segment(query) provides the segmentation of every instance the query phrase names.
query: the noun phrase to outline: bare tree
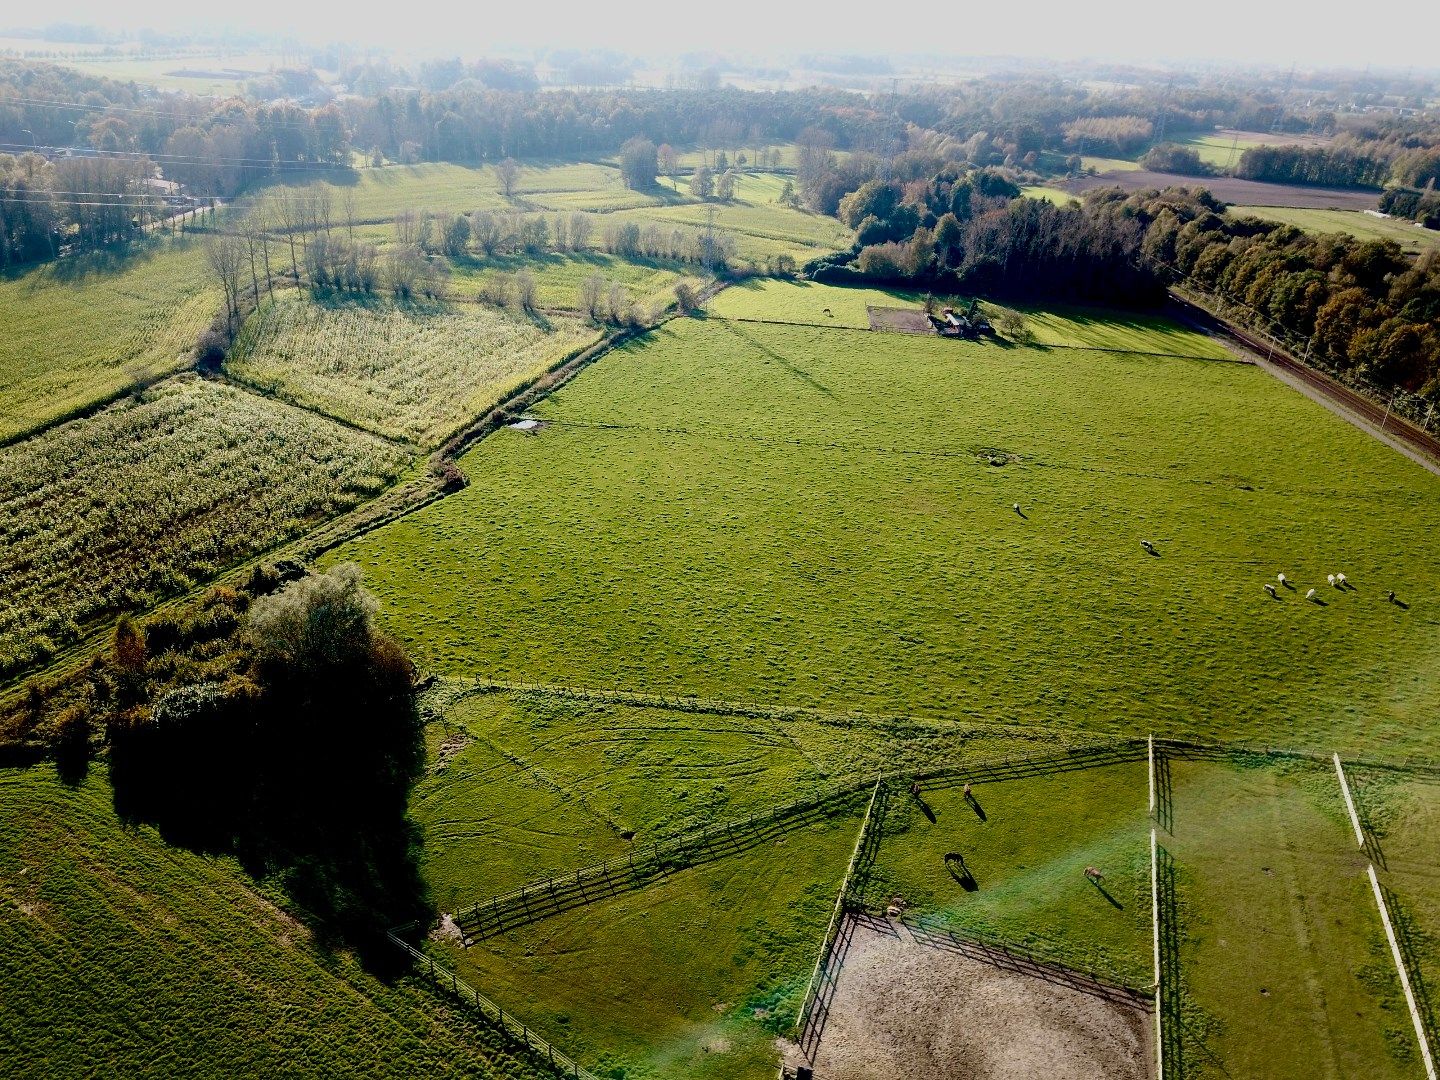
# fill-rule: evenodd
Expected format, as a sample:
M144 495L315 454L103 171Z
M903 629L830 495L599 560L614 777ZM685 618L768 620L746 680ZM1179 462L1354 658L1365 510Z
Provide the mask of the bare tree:
M570 243L573 250L582 251L589 247L589 242L593 232L593 222L589 215L577 211L571 214L569 221Z
M507 198L513 197L521 170L519 163L508 157L495 165L495 170L502 194Z
M672 188L678 191L679 155L669 143L662 143L657 151L658 166L661 172L671 179Z
M515 275L515 296L517 305L525 312L534 312L536 305L536 285L534 277L528 271L521 271Z
M245 255L245 242L238 237L227 234L212 234L207 238L205 247L208 264L220 283L226 302L227 325L232 336L236 332L239 313L240 282Z
M579 307L582 312L593 320L599 321L602 314L605 288L605 282L599 274L591 274L582 281L579 292Z
M414 244L416 239L417 219L416 212L412 209L404 209L394 217L394 225L397 242L406 246Z
M483 210L478 210L472 213L470 223L471 237L478 251L487 256L493 256L499 248L501 239L501 230L499 221L493 213Z
M348 237L352 242L354 239L355 213L355 203L353 190L347 188L343 194L342 203L346 221Z

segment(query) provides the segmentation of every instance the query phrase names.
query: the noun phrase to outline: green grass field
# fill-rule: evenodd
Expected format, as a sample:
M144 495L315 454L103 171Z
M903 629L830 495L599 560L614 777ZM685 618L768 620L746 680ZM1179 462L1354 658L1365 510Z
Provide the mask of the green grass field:
M480 304L402 303L386 299L325 298L288 290L267 301L245 325L225 368L238 378L287 400L388 436L432 446L506 396L512 390L597 339L601 332L578 319L555 315L536 318Z
M444 720L428 729L431 768L416 792L412 812L426 828L425 872L440 908L453 910L553 873L625 852L629 847L821 794L835 784L907 767L919 770L1012 753L1029 742L1033 753L1054 743L1051 736L942 721L903 725L880 718L792 716L777 718L686 713L667 708L571 699L538 693L478 694L461 683L444 683L431 697Z
M1064 206L1077 200L1077 196L1070 192L1054 187L1038 185L1033 185L1022 188L1022 194L1028 197L1048 200L1058 206Z
M466 949L451 947L442 954L468 982L477 985L600 1075L668 1080L758 1080L775 1076L777 1055L772 1040L792 1025L857 834L860 809L789 833L774 841L720 861L677 871L661 882L513 930Z
M157 240L126 256L101 253L47 265L16 276L0 276L0 443L120 392L132 383L176 370L188 364L198 336L221 308L220 290L212 285L200 245Z
M1177 1075L1292 1078L1407 1077L1419 1074L1418 1050L1365 871L1366 859L1355 848L1334 771L1321 764L1269 767L1175 760L1170 766L1174 826L1160 836L1176 867L1183 996Z
M1409 968L1412 987L1434 1048L1440 1017L1440 858L1434 842L1440 828L1440 782L1433 777L1402 777L1378 771L1353 768L1347 770L1361 816L1377 854L1376 867Z
M826 329L682 320L612 354L535 410L551 424L534 437L503 431L461 459L473 482L465 491L343 547L334 558L360 561L391 614L391 624L426 666L443 672L988 721L1299 744L1388 755L1433 750L1438 624L1429 612L1440 583L1424 539L1437 520L1436 479L1259 371L1246 365ZM1281 571L1301 588L1271 600L1260 587ZM1344 569L1357 591L1330 591L1323 575ZM1393 587L1409 609L1384 602ZM1315 584L1323 606L1302 597Z
M448 295L469 298L477 293L486 280L497 274L529 273L535 281L537 304L546 309L577 310L582 284L587 277L598 274L607 282L618 282L626 288L633 299L647 309L674 302L674 286L684 279L698 290L703 280L684 268L650 261L633 261L600 252L591 251L581 253L457 258L449 260L449 272L445 285Z
M1215 339L1161 317L1106 309L1071 307L1040 308L1022 305L1015 309L1022 314L1034 344L1128 351L1230 360L1234 356ZM753 279L731 287L718 294L708 306L709 313L723 318L767 320L826 327L869 328L868 307L920 308L924 297L908 291L841 287L805 282ZM968 298L936 298L937 304L968 305ZM1000 309L984 302L981 308L994 319Z
M898 896L907 904L907 915L1018 944L1050 959L1140 989L1153 983L1146 766L1143 761L973 786L974 806L966 802L961 787L923 786L919 798L936 818L932 823L916 798L897 789L891 798L879 851L867 887L867 906L880 913ZM954 855L962 857L976 887L972 892L965 886ZM1088 865L1104 873L1103 891L1083 876Z
M8 672L49 655L97 619L120 610L138 610L176 594L378 493L410 463L410 455L385 441L248 392L186 376L177 376L84 420L71 422L0 450L0 575L6 586L0 605L0 672Z
M0 996L0 1073L9 1076L381 1076L452 1075L529 1080L541 1074L514 1058L494 1033L410 978L388 983L366 974L349 955L319 953L304 926L257 891L235 863L167 846L150 827L124 828L114 814L104 771L97 766L79 787L67 790L48 769L0 770Z
M1310 233L1344 233L1366 240L1392 240L1405 250L1417 253L1440 248L1440 233L1400 219L1380 217L1360 211L1250 206L1232 206L1228 212L1231 216L1250 216L1291 225Z

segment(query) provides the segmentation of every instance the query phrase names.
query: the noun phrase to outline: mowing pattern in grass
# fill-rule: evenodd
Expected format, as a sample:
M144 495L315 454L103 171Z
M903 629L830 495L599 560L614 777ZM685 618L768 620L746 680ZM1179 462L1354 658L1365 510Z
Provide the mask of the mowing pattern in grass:
M1414 252L1440 248L1440 233L1400 219L1382 217L1359 211L1260 206L1234 206L1227 211L1234 217L1251 216L1291 225L1310 233L1345 233L1362 239L1390 240L1400 244L1403 249Z
M437 442L518 386L597 338L600 332L577 319L559 316L533 318L478 304L400 303L388 300L320 299L288 291L265 303L246 325L227 367L239 377L300 405L315 408L377 432L426 444Z
M220 307L219 289L212 287L200 246L159 241L127 258L104 254L68 260L0 281L0 441L72 413L118 392L136 381L179 369L188 361L199 334Z
M897 769L921 769L1017 752L1008 732L980 730L943 720L909 725L866 718L787 718L678 712L672 709L581 701L540 693L464 695L463 685L444 684L428 700L444 720L429 728L431 769L414 794L413 811L426 830L425 869L436 903L446 911L494 896L553 873L626 852L630 847L829 791L834 784Z
M792 1024L860 823L857 811L785 835L774 843L713 863L678 871L663 882L552 917L466 949L445 949L445 962L599 1075L638 1076L660 1080L743 1080L775 1076L774 1037Z
M0 601L0 673L40 658L75 635L89 621L120 608L138 608L180 591L377 493L408 463L408 456L387 442L247 392L181 375L87 419L67 424L0 451L0 578L6 585Z
M897 789L889 801L880 846L866 883L865 905L878 914L897 896L908 905L907 915L1025 947L1041 956L1137 989L1153 982L1145 762L1135 762L973 786L971 799L965 799L962 787L924 785L918 798ZM1100 868L1105 879L1099 888L1083 875L1087 867Z
M0 770L0 995L0 1075L60 1078L102 1075L134 1077L217 1076L382 1076L453 1075L530 1080L540 1074L510 1056L496 1035L409 978L386 984L366 974L346 955L323 955L309 944L309 931L247 887L243 873L228 860L201 857L165 845L150 828L124 829L115 818L103 772L97 769L75 790L64 789L49 772Z
M363 564L399 635L439 672L894 713L1053 724L1100 731L1268 741L1394 755L1434 748L1440 696L1440 577L1427 538L1440 524L1440 481L1251 366L860 332L683 319L613 353L535 410L552 424L533 437L503 431L464 458L471 487L337 551ZM1282 571L1301 588L1272 599L1260 587ZM1342 569L1358 589L1330 590L1324 576ZM1391 587L1409 609L1385 601Z
M1170 827L1159 840L1176 865L1178 908L1161 916L1179 929L1180 1015L1166 1007L1168 1065L1184 1076L1262 1076L1278 1079L1414 1076L1419 1061L1412 1028L1365 873L1366 858L1355 848L1333 769L1309 764L1277 767L1171 760L1168 771Z

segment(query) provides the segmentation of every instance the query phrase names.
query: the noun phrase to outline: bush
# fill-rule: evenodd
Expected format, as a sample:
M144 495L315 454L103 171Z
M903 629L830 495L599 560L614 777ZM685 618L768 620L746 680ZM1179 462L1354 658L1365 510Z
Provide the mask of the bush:
M226 359L229 343L225 334L212 328L202 332L197 342L195 351L197 361L201 368L208 371L217 371Z

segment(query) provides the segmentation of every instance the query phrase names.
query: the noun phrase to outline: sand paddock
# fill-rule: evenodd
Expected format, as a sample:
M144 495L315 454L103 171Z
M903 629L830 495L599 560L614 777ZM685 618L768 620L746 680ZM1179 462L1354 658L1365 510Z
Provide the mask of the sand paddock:
M893 1080L900 1077L1026 1080L1042 1076L1050 1080L1142 1080L1153 1075L1152 1015L1127 992L1108 990L1062 972L994 962L983 948L970 948L943 935L919 933L899 922L861 917L853 920L836 951L841 971L816 1045L810 1044L816 1080ZM787 1064L804 1063L799 1047L785 1046Z

